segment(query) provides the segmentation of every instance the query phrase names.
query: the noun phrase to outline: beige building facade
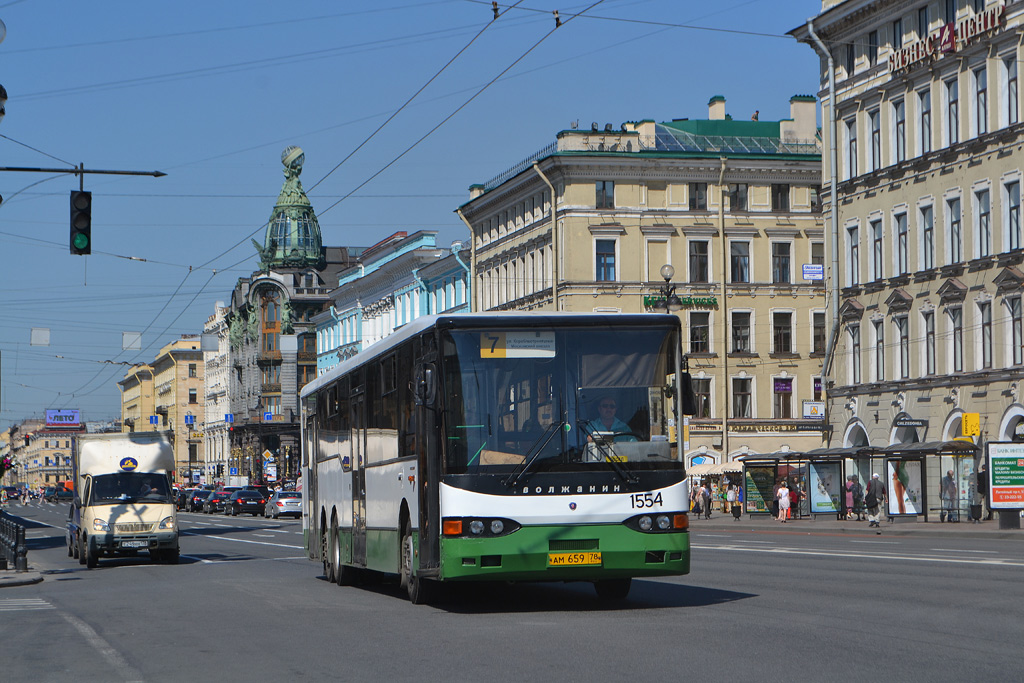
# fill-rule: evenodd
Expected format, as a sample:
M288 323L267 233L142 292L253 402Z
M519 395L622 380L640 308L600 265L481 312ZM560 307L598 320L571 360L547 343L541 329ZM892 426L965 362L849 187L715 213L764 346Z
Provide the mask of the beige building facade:
M821 63L821 100L826 121L834 99L836 127L836 271L830 274L839 295L828 406L833 448L848 450L847 471L862 475L885 468L888 485L908 489L897 514L947 517L940 507L940 476L955 469L961 511L975 499L975 474L985 442L1024 439L1024 410L1018 392L1024 369L1021 292L1024 281L1020 199L1024 155L1018 82L1023 2L956 0L939 2L846 0L823 2L821 14L791 33L817 50ZM823 127L827 147L833 136L829 126ZM826 156L824 185L832 181Z
M490 181L470 188L470 201L457 210L472 232L473 310L550 310L617 313L662 311L667 287L674 288L684 326L684 347L698 394L698 413L688 422L687 463L719 463L745 456L821 447L823 420L812 404L820 399L819 377L825 337L824 232L819 206L820 156L814 97L798 96L790 101L791 118L778 121L734 120L727 112L723 96L711 99L707 119L658 122L650 120L559 132L555 142Z

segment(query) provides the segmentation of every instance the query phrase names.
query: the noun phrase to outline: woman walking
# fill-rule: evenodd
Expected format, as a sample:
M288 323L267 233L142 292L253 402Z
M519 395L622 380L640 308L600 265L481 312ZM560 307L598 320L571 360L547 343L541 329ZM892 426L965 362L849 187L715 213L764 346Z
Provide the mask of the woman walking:
M779 514L778 518L781 523L786 523L790 506L790 491L785 481L782 481L777 492L779 504Z

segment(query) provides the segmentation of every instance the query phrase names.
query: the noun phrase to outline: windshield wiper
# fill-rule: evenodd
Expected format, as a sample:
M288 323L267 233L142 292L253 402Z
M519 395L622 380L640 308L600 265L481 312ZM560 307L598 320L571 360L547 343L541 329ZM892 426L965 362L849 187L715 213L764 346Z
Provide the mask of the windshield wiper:
M596 430L592 429L588 423L582 420L577 423L590 439L595 448L603 457L605 462L608 462L619 477L626 483L635 483L639 480L632 474L610 453L608 444L603 443L603 439L595 438Z
M550 424L546 429L530 447L527 452L528 457L524 459L524 463L515 469L504 482L506 486L511 487L517 484L524 475L529 471L530 467L550 441L559 428L565 425L565 421Z

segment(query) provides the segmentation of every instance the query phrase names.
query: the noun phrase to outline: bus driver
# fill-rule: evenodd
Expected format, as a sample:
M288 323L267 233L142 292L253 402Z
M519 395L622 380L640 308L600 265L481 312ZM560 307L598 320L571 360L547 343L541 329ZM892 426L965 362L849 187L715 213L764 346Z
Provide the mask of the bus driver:
M593 441L593 434L597 432L614 433L614 441L638 441L638 439L632 432L629 425L616 417L617 404L613 396L603 396L598 403L599 417L587 423L588 441Z

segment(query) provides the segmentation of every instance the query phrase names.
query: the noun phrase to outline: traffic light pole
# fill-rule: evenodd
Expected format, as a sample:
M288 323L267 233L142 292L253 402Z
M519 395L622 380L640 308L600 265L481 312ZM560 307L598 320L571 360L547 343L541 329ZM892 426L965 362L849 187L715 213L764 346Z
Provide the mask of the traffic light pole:
M119 170L85 169L83 163L78 166L71 168L47 168L25 167L16 167L4 166L0 167L0 172L13 172L62 173L80 176L80 185L84 180L84 174L115 175L132 175L141 176L162 177L168 175L160 171L141 171Z

